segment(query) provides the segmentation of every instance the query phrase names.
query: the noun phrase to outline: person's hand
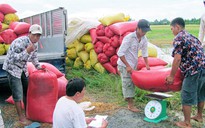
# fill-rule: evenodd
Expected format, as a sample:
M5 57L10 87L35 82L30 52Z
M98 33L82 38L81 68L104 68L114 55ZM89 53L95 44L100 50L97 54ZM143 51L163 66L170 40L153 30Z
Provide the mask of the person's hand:
M129 65L127 68L126 66L126 70L128 73L132 73L132 69Z
M41 70L47 71L45 70L47 70L45 65L40 65L40 67L36 69Z
M86 117L86 122L87 124L92 123L90 122L97 119L93 118Z
M102 122L102 126L99 128L106 128L108 124L108 121L104 119L102 119L103 121Z
M173 84L174 79L175 78L171 76L167 76L166 79L166 84L170 85Z
M35 50L35 47L33 43L30 43L26 49L28 54L29 54Z

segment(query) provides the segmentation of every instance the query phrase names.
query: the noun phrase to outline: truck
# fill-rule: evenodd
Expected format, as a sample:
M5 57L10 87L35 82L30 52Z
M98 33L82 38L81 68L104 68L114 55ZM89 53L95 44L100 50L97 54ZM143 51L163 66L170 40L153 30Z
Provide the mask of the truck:
M60 71L65 74L65 61L66 51L65 42L67 34L67 10L62 7L58 7L60 8L55 9L45 12L31 16L21 19L20 22L25 22L31 24L37 24L41 25L43 31L42 35L38 44L39 45L38 50L38 56L39 62L45 62L49 63L53 65ZM6 72L2 69L3 64L6 57L6 55L2 55L1 57L0 55L0 85L7 83L8 81Z

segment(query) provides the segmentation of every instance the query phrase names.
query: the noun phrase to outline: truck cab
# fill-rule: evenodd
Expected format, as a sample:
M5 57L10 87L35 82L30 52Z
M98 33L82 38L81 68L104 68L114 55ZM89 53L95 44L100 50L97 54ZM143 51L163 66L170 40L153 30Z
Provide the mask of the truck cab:
M65 60L66 50L65 43L67 32L67 10L61 7L59 8L42 13L27 17L20 20L20 22L25 22L31 24L37 24L41 25L43 31L42 35L38 44L39 45L38 50L38 56L39 62L45 62L49 63L53 65L57 68L63 73L65 73ZM2 68L4 60L6 57L6 55L2 55L1 57L0 55L0 84L8 82L7 78L6 73Z

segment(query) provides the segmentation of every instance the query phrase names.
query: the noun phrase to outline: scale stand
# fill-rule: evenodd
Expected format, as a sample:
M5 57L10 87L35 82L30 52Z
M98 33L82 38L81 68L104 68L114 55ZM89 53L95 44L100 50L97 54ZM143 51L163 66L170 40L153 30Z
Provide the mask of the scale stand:
M149 101L145 107L144 112L146 117L144 119L145 121L154 123L158 123L163 120L166 120L168 117L166 113L167 103L168 102L162 99L165 99L170 97L173 96L165 93L154 92L156 93L149 94L145 96L153 99L155 99L150 101Z

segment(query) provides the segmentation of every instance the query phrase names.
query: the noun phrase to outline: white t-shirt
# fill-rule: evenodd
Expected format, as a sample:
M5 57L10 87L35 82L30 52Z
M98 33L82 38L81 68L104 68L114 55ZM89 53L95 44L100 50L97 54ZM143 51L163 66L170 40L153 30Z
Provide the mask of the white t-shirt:
M146 37L147 36L144 36L142 37L140 43L139 41L136 34L136 30L135 32L133 32L124 37L124 38L120 47L117 53L118 57L125 56L125 58L129 65L134 69L136 69L136 67L138 60L138 51L141 50L142 50L142 57L148 57L148 41ZM126 67L124 63L122 62L120 58L118 58L117 64L121 66Z
M55 107L55 109L53 115L53 128L85 128L87 127L85 119L85 114L81 107L74 101L69 99L64 96L63 95L58 101Z

